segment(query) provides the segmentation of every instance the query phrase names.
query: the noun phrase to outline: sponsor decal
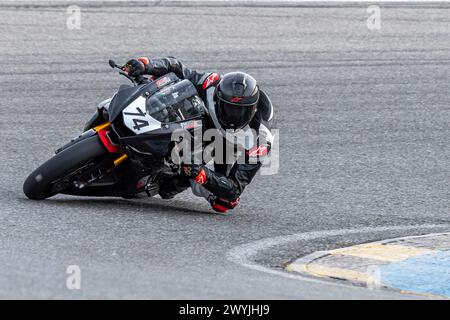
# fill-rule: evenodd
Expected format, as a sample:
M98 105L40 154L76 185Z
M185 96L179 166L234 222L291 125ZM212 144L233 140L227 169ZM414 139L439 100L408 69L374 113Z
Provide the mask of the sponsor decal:
M204 169L201 169L201 170L197 176L196 176L194 180L198 183L202 185L203 184L206 182L206 173Z
M267 155L269 150L267 146L268 145L262 144L264 145L260 145L253 148L246 152L249 157L261 157Z
M164 77L159 79L155 82L157 87L159 88L170 82L170 78L168 77Z
M195 128L197 122L200 122L201 124L201 121L190 120L192 121L181 122L180 124L182 128L187 130Z
M213 84L219 80L219 74L215 73L212 73L212 74L208 76L206 80L204 82L202 88L205 89L206 89Z
M240 97L233 97L231 100L231 102L235 103L239 102L244 98Z
M141 57L137 59L137 60L141 62L145 65L149 64L149 59L146 57Z

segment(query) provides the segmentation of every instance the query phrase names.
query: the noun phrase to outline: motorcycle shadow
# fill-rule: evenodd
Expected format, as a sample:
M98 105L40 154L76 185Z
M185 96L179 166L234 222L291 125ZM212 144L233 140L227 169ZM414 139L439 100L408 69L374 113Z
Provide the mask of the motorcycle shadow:
M165 200L157 198L151 198L147 199L143 198L133 199L107 198L83 198L76 197L72 198L52 198L43 201L62 207L67 207L71 206L82 207L87 207L94 209L96 209L91 207L113 208L117 208L129 210L136 213L136 209L139 209L137 213L156 213L151 210L153 209L159 210L157 212L171 213L194 214L201 214L216 215L214 211L204 204L195 203L187 201L173 199L169 200Z

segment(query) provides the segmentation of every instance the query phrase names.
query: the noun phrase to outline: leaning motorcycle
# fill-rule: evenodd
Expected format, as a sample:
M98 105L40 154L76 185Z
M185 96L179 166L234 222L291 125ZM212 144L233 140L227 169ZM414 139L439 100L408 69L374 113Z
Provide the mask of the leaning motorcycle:
M157 194L159 181L179 175L180 167L171 161L171 151L175 143L172 139L172 133L176 130L193 131L196 126L201 125L204 105L193 84L185 79L179 79L173 72L153 80L131 78L124 72L125 68L110 60L110 67L121 69L120 73L132 81L133 85L121 85L113 97L100 103L94 115L86 124L83 133L56 151L55 155L31 173L24 182L23 190L28 199L41 200L60 194L83 196L113 196L132 198L143 192L150 196Z

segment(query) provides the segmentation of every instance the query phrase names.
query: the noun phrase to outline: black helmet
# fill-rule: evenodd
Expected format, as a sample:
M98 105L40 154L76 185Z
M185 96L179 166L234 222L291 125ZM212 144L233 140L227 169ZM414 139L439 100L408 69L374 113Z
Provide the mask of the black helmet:
M238 72L231 72L226 74L225 74L216 87L216 92L215 97L216 101L215 106L217 117L223 129L240 129L246 126L252 119L256 112L259 96L259 89L255 79L246 73Z

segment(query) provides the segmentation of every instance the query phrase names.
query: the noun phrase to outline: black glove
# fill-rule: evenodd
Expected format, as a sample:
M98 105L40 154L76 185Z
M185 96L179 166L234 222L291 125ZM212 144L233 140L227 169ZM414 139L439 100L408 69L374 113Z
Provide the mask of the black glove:
M126 63L124 67L124 71L130 76L134 78L136 78L143 75L145 72L145 67L144 63L136 59L131 59Z
M229 210L231 210L235 208L238 204L240 200L239 196L238 198L233 201L231 201L221 198L214 198L216 199L210 201L212 207L216 212L220 212L223 213Z

